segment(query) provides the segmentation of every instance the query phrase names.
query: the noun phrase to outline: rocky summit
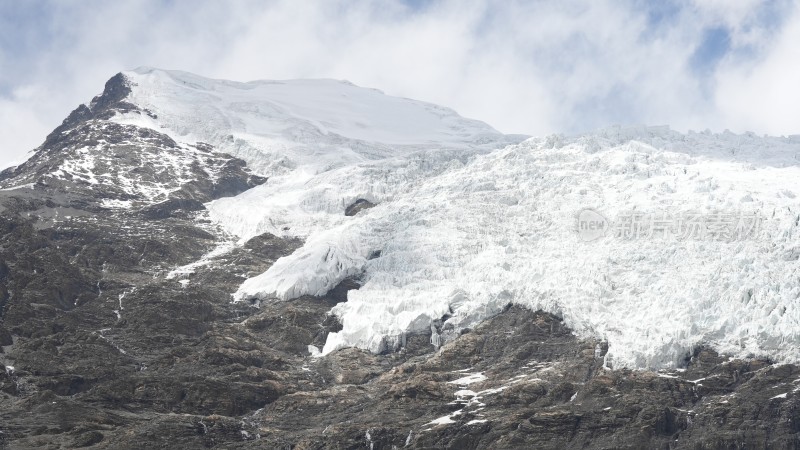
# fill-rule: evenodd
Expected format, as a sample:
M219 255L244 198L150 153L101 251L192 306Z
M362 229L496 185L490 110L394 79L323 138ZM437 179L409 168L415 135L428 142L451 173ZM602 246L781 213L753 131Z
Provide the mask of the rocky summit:
M292 233L276 214L272 231L234 234L212 217L209 207L214 201L265 188L270 176L286 177L304 161L317 161L318 146L292 160L280 156L257 168L247 161L256 145L232 134L208 132L206 140L180 138L146 123L178 123L141 100L146 94L158 98L158 90L142 90L133 96L134 77L120 73L108 81L102 94L73 111L24 164L0 173L0 364L0 449L183 449L214 448L318 449L800 449L800 368L761 357L733 358L699 343L671 368L630 368L608 364L609 341L572 331L563 317L501 299L489 313L465 327L448 327L449 311L378 346L343 345L321 354L330 334L343 331L342 316L332 313L369 282L362 271L338 273L324 291L281 297L264 295L232 296L246 280L268 272L279 259L301 252L307 239ZM344 220L359 220L383 208L378 198L367 196L327 205ZM504 137L477 123L477 138L460 121L451 129L480 155L497 142L521 140ZM369 136L336 136L336 148L356 148L347 156L378 172ZM279 134L307 144L320 142L324 122L302 122L294 117ZM427 144L380 137L392 145L373 146L383 157L395 147L408 151ZM369 248L365 265L388 257L392 248ZM443 171L417 158L418 170ZM337 166L327 155L320 173ZM446 109L428 109L437 117L451 117ZM284 202L304 204L301 198L287 196ZM236 108L254 111L252 107L238 102Z

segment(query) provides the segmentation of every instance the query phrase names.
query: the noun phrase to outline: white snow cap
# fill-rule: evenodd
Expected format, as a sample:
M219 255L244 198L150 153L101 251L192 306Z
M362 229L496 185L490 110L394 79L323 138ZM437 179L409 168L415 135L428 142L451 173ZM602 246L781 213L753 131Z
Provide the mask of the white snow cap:
M314 173L359 162L393 157L420 149L447 147L465 148L508 139L485 123L461 117L449 108L408 99L388 96L377 90L358 87L349 82L326 79L238 82L209 79L188 73L143 67L122 74L133 83L130 101L157 114L157 120L134 113L116 117L117 121L147 126L163 131L186 142L200 141L212 144L247 161L250 168L271 175L289 173L295 168Z
M607 361L615 367L657 368L678 366L695 345L706 344L736 357L768 356L780 361L800 361L799 205L800 139L705 133L680 134L665 127L612 128L580 136L533 138L518 144L482 123L461 118L451 110L329 80L238 83L210 80L188 74L147 69L126 74L135 84L131 98L159 118L118 117L156 128L182 141L202 140L241 157L271 179L263 186L210 204L212 218L243 240L264 232L305 238L305 245L241 286L235 297L288 300L304 294L321 295L349 276L360 274L365 284L332 310L343 322L343 330L330 334L322 354L350 345L378 351L398 343L407 332L428 332L434 320L445 319L440 331L470 327L514 303L557 314L581 336L608 339ZM688 237L644 232L624 238L605 233L582 240L577 219L588 208L614 226L630 211L649 227L668 215L676 227L687 229L686 217L702 218L704 228L718 233L722 218L740 225L744 218L760 217L760 227L742 238ZM345 208L361 197L378 205L353 217L344 216Z

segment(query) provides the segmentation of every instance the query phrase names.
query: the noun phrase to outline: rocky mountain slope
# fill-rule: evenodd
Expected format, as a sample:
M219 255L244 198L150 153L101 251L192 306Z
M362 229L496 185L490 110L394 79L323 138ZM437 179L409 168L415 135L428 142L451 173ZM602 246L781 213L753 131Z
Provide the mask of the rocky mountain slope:
M764 358L733 359L698 341L671 369L639 370L609 363L610 343L599 334L572 332L566 309L560 317L500 294L479 314L464 315L454 327L452 290L435 284L395 290L396 314L413 324L394 334L377 329L375 344L330 346L331 338L379 321L386 307L369 309L368 294L379 300L388 273L419 281L460 280L449 258L455 231L501 239L492 231L427 228L428 234L399 233L390 223L421 227L447 222L451 205L478 214L453 193L460 190L497 199L513 212L512 193L476 176L504 163L521 168L544 163L519 156L540 141L488 153L523 138L501 135L484 124L457 117L452 111L335 82L237 83L211 81L194 76L143 69L113 76L100 96L75 110L24 165L0 173L0 363L0 448L453 448L796 448L800 446L799 367ZM348 249L341 237L365 240L364 255L348 267L338 258L312 267L313 276L298 285L288 268L310 273L303 262L321 249ZM412 256L422 262L440 261L439 273L408 264L406 274L396 271L404 239L426 251ZM406 318L403 312L428 311L419 293L446 299L441 313ZM279 273L294 287L279 295L253 280ZM644 157L623 163L640 180L643 167L665 171ZM539 158L563 159L570 142L553 143ZM763 253L789 255L780 270L796 270L790 247L768 248ZM568 176L569 166L540 176L543 192L553 176ZM174 90L191 92L194 103L171 102ZM637 327L636 318L621 316L615 326ZM784 152L795 143L775 138L773 147ZM392 121L405 111L418 122ZM391 202L406 214L387 214ZM499 250L486 247L475 262ZM506 239L520 239L504 227ZM375 236L392 237L378 245ZM787 338L776 347L795 345Z

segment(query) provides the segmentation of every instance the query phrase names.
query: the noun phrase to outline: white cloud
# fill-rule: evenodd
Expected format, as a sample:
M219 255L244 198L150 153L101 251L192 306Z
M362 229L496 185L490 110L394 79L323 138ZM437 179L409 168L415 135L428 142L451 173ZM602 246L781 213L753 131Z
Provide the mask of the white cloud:
M0 18L0 166L10 165L38 143L76 106L100 92L104 81L118 71L143 65L186 70L208 76L240 80L324 77L345 79L386 92L451 106L463 115L484 120L502 131L535 134L579 131L617 123L669 124L678 129L729 129L784 134L800 132L791 117L799 117L800 89L793 81L798 78L798 10L787 2L776 14L785 18L784 25L763 22L764 3L756 0L723 1L675 0L671 13L654 21L651 12L657 5L639 1L492 2L444 0L415 9L402 3L326 1L304 2L282 0L270 2L88 2L51 4L29 23ZM708 28L721 27L729 33L731 52L701 74L691 64ZM21 32L38 26L39 33Z
M27 106L28 104L36 101L36 93L33 87L22 87L12 92L10 100L0 99L0 144L0 155L2 164L0 169L6 166L19 164L27 158L27 152L40 144L44 136L50 131L48 126L40 120L40 116L35 109Z
M740 66L736 65L727 66L718 74L718 87L715 100L727 123L734 129L748 128L771 134L800 134L800 55L800 14L795 14L785 25L775 44L767 53L764 58L753 65Z

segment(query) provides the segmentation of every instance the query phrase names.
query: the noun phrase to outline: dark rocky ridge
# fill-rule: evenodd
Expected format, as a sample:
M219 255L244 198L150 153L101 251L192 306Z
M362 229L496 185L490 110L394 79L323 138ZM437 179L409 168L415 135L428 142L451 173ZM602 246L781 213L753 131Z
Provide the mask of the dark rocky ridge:
M50 158L62 148L58 141L62 141L62 134L74 128L80 124L95 119L106 119L110 117L116 112L139 111L138 107L124 101L130 92L130 81L125 78L123 74L119 73L107 81L103 93L92 100L89 105L82 104L72 111L56 129L47 136L44 143L36 151L32 157L21 165L3 170L0 174L0 180L7 179L32 170L32 166L41 161Z
M342 350L321 358L309 357L307 345L320 346L338 324L327 312L358 284L349 280L327 295L253 306L229 301L244 277L259 273L302 243L265 234L194 269L193 273L170 279L169 270L198 260L228 238L206 219L204 201L237 193L264 181L250 173L243 162L202 145L187 148L158 132L106 121L116 112L148 113L125 101L128 83L120 74L109 81L103 94L71 114L24 165L0 174L0 188L31 186L0 191L0 361L7 370L0 370L0 448L292 448L296 449L487 448L659 448L663 449L800 448L799 367L759 361L728 360L703 347L696 350L684 370L667 373L603 369L604 343L576 338L555 316L512 307L436 350L427 335L412 335L400 351L375 356L357 349ZM164 157L174 158L180 165L162 165ZM148 189L131 189L130 179ZM478 372L471 381L453 382Z

